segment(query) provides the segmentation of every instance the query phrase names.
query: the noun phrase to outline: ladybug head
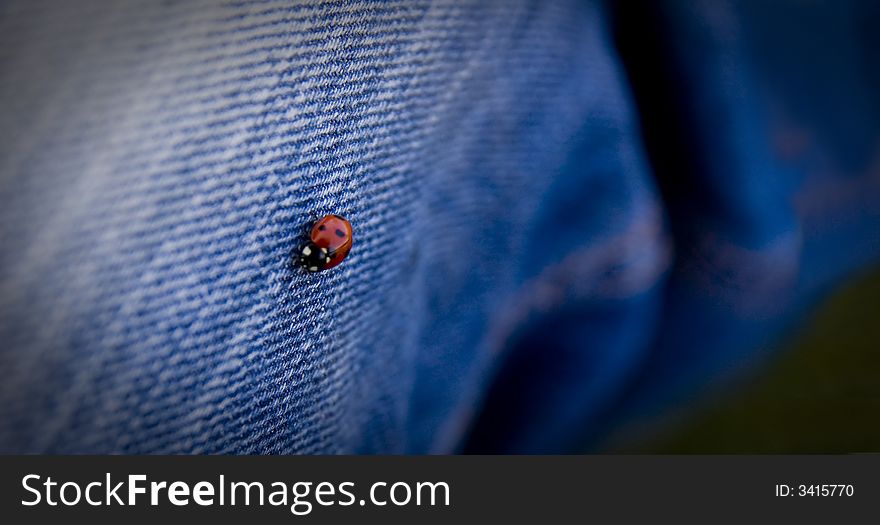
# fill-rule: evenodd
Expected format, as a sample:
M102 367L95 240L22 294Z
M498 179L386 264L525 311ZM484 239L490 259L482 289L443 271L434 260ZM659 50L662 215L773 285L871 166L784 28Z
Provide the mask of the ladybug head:
M329 251L325 248L319 247L312 242L307 242L302 248L299 258L301 265L311 272L316 272L322 270L330 261L330 256Z

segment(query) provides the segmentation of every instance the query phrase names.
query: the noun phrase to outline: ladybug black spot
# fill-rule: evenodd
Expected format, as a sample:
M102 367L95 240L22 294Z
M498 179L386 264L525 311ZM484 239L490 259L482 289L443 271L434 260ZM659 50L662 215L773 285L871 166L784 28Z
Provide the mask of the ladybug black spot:
M339 238L343 238L345 237L345 233L341 230L337 229L335 232L337 236L341 237Z
M326 230L326 226L324 225L320 225L319 228L320 231L322 231Z

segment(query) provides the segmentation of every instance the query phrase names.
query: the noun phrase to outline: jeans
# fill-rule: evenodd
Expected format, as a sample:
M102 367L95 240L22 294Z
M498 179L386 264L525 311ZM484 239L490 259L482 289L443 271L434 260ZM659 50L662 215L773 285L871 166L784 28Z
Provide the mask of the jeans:
M793 3L653 2L647 8L592 1L397 1L6 2L0 9L0 384L0 452L249 454L312 453L566 452L592 446L614 432L635 431L764 359L775 341L832 286L880 256L880 80L877 3L852 1L792 8ZM352 252L339 267L312 275L290 264L313 221L329 212L345 216L355 228Z

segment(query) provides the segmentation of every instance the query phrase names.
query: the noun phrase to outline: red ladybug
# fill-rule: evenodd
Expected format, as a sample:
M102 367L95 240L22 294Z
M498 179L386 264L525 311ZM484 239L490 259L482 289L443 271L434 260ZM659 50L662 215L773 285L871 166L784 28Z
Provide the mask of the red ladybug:
M299 261L308 271L315 272L331 268L339 264L347 255L351 248L353 240L353 231L350 223L343 217L336 215L328 215L315 222L312 229L309 242L305 243L300 251Z

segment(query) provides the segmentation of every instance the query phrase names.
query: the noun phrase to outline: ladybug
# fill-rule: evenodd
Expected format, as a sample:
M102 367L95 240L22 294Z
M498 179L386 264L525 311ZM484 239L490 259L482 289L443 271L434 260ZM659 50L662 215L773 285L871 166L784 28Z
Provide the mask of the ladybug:
M339 264L347 255L351 248L353 240L353 231L350 222L339 215L327 215L314 223L310 236L310 240L302 246L299 257L299 263L310 272L316 272L331 268Z

